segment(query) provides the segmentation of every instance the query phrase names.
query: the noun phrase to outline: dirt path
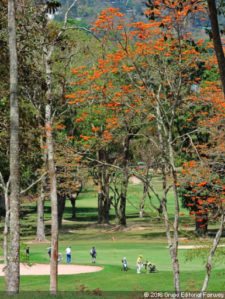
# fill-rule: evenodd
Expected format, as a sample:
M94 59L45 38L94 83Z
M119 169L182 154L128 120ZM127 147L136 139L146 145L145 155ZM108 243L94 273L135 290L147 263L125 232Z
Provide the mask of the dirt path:
M68 265L60 264L58 267L58 274L61 275L66 275L77 274L95 272L101 271L104 268L97 266L92 266L72 265ZM49 275L50 273L50 265L48 264L34 264L30 266L26 264L20 264L20 274L23 275ZM4 274L3 269L4 265L0 264L0 276L4 276Z

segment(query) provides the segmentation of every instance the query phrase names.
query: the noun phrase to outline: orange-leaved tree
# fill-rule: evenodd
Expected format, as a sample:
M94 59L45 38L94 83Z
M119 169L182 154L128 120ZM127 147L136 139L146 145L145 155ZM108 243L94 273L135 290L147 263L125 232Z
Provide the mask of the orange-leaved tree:
M141 134L149 126L151 134L147 136L153 147L157 148L160 155L158 166L162 179L162 186L163 192L160 196L160 202L163 212L169 248L173 266L174 280L174 285L176 292L180 292L178 249L179 211L177 156L182 151L183 143L182 135L187 136L193 133L192 127L186 126L179 127L179 121L189 109L191 99L197 97L193 90L201 81L205 67L204 59L208 54L203 40L195 41L185 26L189 23L189 15L205 9L198 1L184 1L181 5L171 1L149 1L149 7L145 13L149 18L149 22L126 23L123 17L117 9L111 8L102 12L93 29L102 39L104 44L103 56L92 70L82 70L83 74L74 73L78 78L82 77L82 81L75 82L74 93L68 96L71 104L80 105L91 102L94 108L93 112L98 111L99 107L104 107L106 113L113 119L117 118L116 127L112 126L110 131L112 143L123 135L123 158L115 160L116 165L122 167L121 191L114 189L120 199L119 206L124 209L126 202L126 196L129 173L129 157L131 140ZM171 234L171 226L167 209L168 191L172 188L175 210L174 208L173 234ZM93 137L84 135L86 141L90 141ZM154 186L151 186L154 193Z

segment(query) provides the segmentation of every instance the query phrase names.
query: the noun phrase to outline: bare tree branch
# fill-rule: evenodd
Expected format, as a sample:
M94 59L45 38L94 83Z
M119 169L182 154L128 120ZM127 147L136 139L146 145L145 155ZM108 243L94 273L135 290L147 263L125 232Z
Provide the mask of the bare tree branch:
M40 182L43 177L47 175L47 172L45 172L45 173L40 176L42 177L40 177L35 181L30 184L26 189L20 191L20 195L23 195L24 194L39 182Z

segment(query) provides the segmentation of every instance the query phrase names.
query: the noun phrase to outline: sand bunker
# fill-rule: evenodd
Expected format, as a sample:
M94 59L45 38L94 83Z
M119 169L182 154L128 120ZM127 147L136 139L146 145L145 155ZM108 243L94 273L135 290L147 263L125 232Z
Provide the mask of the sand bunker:
M104 268L97 266L92 266L72 265L64 265L60 264L58 267L58 274L61 275L66 275L77 274L95 272L101 271ZM20 274L23 275L49 275L50 273L50 265L48 264L34 264L30 266L26 264L20 264ZM4 265L0 264L0 276L4 276L4 272L3 271Z
M210 248L210 246L206 245L180 245L179 244L178 249L197 249L206 248ZM218 245L218 247L225 247L225 245Z

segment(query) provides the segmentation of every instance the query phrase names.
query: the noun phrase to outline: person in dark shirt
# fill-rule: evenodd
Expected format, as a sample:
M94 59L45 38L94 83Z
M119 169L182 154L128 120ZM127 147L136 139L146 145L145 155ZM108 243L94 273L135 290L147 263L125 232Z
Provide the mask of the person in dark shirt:
M25 250L25 252L26 260L29 261L30 253L30 247L27 246Z
M92 258L92 263L95 263L96 262L96 258L97 254L95 247L93 246L90 251L90 254Z

